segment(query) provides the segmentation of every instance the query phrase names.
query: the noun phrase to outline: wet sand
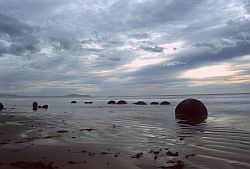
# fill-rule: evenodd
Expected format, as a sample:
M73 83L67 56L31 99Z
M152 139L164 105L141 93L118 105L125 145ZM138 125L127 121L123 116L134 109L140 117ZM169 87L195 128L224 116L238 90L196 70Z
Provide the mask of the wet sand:
M23 165L19 165L19 168L24 168L25 165L27 169L31 168L32 164L39 162L43 163L44 166L39 168L47 169L50 163L51 168L57 168L68 169L73 168L77 169L84 168L89 169L93 168L97 169L106 168L129 168L134 169L138 168L126 157L125 153L120 153L123 155L114 156L120 152L113 149L110 149L104 146L98 145L52 145L31 145L29 146L7 147L1 148L1 164L0 168L8 168L10 169L18 167L17 163L23 163Z
M126 151L126 147L122 147L118 148L111 145L93 144L82 143L78 144L69 141L65 141L63 137L67 137L75 132L64 130L58 130L55 132L47 131L46 128L51 128L51 124L36 117L29 117L17 116L10 114L0 115L0 169L14 169L18 168L23 169L82 169L137 169L144 168L142 169L169 168L184 168L185 164L180 160L174 159L179 157L178 152L172 152L168 150L168 148L156 150L151 150L147 152L141 152L135 153ZM89 128L79 130L82 132L91 132L96 129Z

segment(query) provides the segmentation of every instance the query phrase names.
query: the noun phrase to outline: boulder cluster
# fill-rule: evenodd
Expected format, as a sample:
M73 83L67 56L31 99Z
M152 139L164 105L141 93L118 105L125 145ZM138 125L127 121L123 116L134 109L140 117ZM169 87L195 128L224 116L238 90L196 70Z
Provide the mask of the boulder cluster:
M36 101L32 103L34 104L31 106L33 106L33 110L38 110L38 108L48 109L48 105L47 104L45 105L38 105L38 101L37 103Z
M128 103L124 100L120 100L117 102L113 100L111 100L106 103L108 104L126 104ZM160 103L158 102L151 102L150 105L170 105L170 102L166 101L161 102ZM138 101L132 104L139 105L147 105L147 103L143 101Z
M208 115L207 109L206 108L204 104L200 101L196 99L189 98L180 102L177 106L175 110L175 116L179 123L198 124L206 120ZM38 108L47 109L48 109L48 105L39 105L38 102L34 101L32 106L34 111L38 110ZM126 104L128 103L124 100L114 101L115 100L111 100L106 103L108 104ZM170 105L170 102L166 101L161 101L163 102L151 102L150 105ZM147 105L147 103L143 101L138 101L132 104L139 105ZM4 105L0 102L0 111L4 109ZM92 101L88 101L90 102L85 102L85 104L92 104ZM71 101L71 103L77 103L77 101Z
M120 100L117 102L113 100L111 100L106 103L108 104L126 104L128 103L124 100Z

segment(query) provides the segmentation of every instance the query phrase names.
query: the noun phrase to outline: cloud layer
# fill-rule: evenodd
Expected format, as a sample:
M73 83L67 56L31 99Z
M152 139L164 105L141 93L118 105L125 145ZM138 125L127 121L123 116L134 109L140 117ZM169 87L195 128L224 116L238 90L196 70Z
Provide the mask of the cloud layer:
M98 0L94 2L90 0L75 0L71 1L65 0L42 0L38 1L28 0L23 1L17 0L0 0L0 93L13 93L29 95L60 95L73 93L100 95L173 94L193 93L242 92L250 91L249 73L250 53L250 13L249 2L245 0L224 0L218 1L210 0L206 1L192 0L187 1L179 0L130 0L126 1L118 0ZM207 76L199 70L212 71Z

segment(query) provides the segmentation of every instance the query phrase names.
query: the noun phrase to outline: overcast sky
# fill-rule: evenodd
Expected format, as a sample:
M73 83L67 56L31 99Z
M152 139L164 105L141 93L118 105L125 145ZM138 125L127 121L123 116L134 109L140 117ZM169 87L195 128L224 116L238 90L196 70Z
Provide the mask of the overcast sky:
M72 93L98 95L127 95L207 93L250 92L250 0L0 0L0 93L8 93L26 95L62 95Z

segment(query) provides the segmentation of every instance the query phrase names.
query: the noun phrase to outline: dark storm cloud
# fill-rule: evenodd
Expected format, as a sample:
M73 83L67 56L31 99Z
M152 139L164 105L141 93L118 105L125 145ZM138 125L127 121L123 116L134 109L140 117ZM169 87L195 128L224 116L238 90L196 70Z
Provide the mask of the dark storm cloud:
M0 13L0 36L2 40L0 44L0 55L2 55L5 53L7 53L15 55L22 55L26 52L35 52L37 49L36 45L39 41L32 35L34 28L26 24L20 22L16 19L12 17L4 15L5 14Z
M20 36L25 35L31 32L32 30L32 28L27 25L20 22L16 19L12 17L4 15L3 13L0 13L0 33L3 34L8 34L10 36Z

